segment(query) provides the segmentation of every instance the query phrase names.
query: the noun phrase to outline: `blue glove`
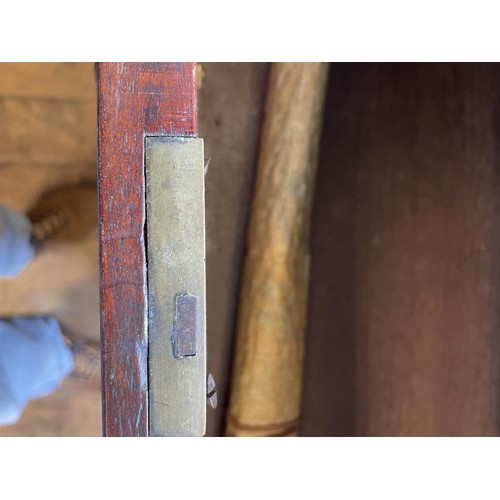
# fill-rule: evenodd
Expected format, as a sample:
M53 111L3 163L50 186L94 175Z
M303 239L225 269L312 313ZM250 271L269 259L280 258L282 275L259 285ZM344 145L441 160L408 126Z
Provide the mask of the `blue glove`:
M23 214L4 205L0 205L0 277L12 277L18 274L32 259L35 253L34 247L31 243L31 237L32 225L28 218Z
M65 342L58 322L55 317L43 316L36 317L17 317L0 319L0 425L10 425L16 423L29 400L38 398L49 394L58 388L63 379L72 372L74 367L73 354Z

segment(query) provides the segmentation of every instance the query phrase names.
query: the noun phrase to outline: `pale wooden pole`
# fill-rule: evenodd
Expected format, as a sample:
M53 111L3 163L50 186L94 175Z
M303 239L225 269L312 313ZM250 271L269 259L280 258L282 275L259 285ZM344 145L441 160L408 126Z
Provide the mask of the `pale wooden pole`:
M277 436L296 435L300 416L304 338L307 315L307 302L310 258L309 251L310 219L328 70L328 63L274 63L271 70L261 148L249 227L237 326L237 338L226 432L227 436Z

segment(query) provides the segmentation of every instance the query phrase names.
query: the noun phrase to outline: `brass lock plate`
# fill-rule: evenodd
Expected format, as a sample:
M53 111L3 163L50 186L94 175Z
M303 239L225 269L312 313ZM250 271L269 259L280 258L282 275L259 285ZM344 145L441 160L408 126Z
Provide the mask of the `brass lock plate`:
M148 322L149 352L148 356L149 386L149 435L154 436L201 436L205 434L206 418L206 332L205 305L205 235L204 168L203 140L198 138L152 137L145 138L146 217L148 292Z

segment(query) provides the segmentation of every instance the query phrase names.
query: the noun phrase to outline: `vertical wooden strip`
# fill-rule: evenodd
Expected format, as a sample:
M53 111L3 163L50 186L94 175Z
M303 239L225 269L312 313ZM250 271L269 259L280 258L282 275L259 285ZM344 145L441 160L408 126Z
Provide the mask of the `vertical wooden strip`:
M144 228L145 220L144 139L146 135L197 136L196 89L196 63L98 63L97 68L98 107L100 268L103 413L103 433L108 436L148 436L147 323L146 269Z
M241 291L237 341L226 431L227 436L283 436L296 434L300 407L304 333L306 321L309 268L309 237L310 215L328 69L327 63L275 63L271 70L261 148L248 234L248 243Z

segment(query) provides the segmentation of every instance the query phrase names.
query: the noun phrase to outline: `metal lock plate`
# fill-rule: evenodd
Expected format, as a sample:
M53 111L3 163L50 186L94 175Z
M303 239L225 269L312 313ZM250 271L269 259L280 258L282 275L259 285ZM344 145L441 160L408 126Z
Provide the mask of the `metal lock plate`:
M205 290L205 236L203 140L197 138L145 137L146 190L147 204L146 208L148 281L149 383L149 432L151 436L201 436L205 434L206 416L206 349Z

